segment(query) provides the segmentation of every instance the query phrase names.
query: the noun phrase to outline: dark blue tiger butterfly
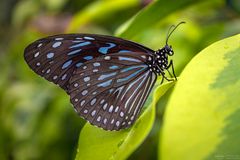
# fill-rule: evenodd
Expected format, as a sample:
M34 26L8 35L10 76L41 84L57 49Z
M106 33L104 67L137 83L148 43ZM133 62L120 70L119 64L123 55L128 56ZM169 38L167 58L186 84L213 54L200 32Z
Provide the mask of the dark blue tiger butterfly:
M172 56L174 52L167 42L169 37L178 26L185 22L181 22L176 26L172 26L173 30L167 35L166 44L162 49L155 51L136 43L118 38L107 36L92 34L65 34L52 36L35 41L26 48L24 52L24 58L32 70L46 79L58 85L62 88L70 95L71 101L77 113L92 124L107 130L118 130L130 127L134 123L140 112L156 80L157 75L161 75L163 80L169 80L165 75L164 71L166 70L170 73L168 69L172 66L172 73L176 79L172 60L168 63L168 56Z

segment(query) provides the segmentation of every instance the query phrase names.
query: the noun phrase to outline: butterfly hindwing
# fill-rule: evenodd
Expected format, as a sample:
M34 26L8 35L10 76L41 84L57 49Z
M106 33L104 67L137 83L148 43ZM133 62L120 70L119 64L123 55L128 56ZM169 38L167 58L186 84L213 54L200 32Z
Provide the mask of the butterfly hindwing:
M137 117L146 99L156 80L156 75L150 71L147 64L145 63L149 55L148 53L140 52L128 52L124 53L116 53L98 57L85 63L75 71L69 82L69 92L71 99L71 101L79 115L87 120L92 124L107 130L118 130L127 128L133 124Z
M57 84L68 92L68 82L72 75L74 71L86 62L100 56L113 53L126 52L139 52L152 53L152 50L133 42L109 36L105 36L89 34L65 34L48 37L38 40L34 42L27 47L24 52L24 57L26 61L30 67L35 72L48 80Z

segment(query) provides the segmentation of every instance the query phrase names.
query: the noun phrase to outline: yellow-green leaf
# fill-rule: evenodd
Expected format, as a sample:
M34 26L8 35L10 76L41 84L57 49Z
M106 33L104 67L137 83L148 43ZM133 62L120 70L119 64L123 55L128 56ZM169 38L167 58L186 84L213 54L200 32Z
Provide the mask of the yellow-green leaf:
M159 157L162 160L173 160L177 159L182 160L203 160L226 159L240 159L240 135L239 137L240 129L240 56L240 34L235 36L222 40L211 45L199 53L187 66L181 74L181 78L176 85L166 109L162 131L160 138Z
M142 10L131 19L120 27L116 32L116 35L121 36L119 37L129 38L129 39L133 37L139 33L147 29L146 28L154 25L158 23L167 16L176 11L195 3L199 1L200 0L170 0L172 1L166 0L157 0L153 2L148 6Z
M84 9L78 12L73 18L67 30L67 32L76 32L79 27L81 27L97 19L102 18L107 15L109 14L113 14L113 13L123 9L138 5L139 1L137 0L100 0L102 1L97 1L88 6Z

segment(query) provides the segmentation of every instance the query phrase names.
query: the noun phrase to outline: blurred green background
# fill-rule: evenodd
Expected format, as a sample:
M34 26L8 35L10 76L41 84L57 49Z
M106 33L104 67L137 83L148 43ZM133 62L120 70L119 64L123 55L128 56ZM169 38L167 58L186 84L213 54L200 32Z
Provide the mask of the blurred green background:
M36 39L50 35L61 33L94 33L119 36L131 40L135 41L155 50L161 48L165 43L166 34L170 25L175 24L181 21L186 21L187 23L178 28L169 41L175 51L174 60L177 73L179 75L184 67L191 59L198 52L210 44L216 41L240 32L240 0L233 0L189 1L188 5L180 4L175 0L159 0L162 10L157 9L152 12L156 15L164 14L164 16L155 19L154 23L148 23L152 16L142 16L133 26L139 30L130 29L129 25L132 21L130 19L149 7L153 1L149 0L54 0L0 0L0 13L0 77L0 160L9 159L25 160L36 159L56 159L61 160L70 159L74 159L77 149L77 145L79 134L85 122L74 111L69 101L69 97L59 88L33 73L28 67L24 61L23 56L23 51L26 46ZM156 122L150 134L145 141L128 159L157 159L157 147L159 130L163 112L163 109L158 109ZM168 100L168 93L158 103L159 108L163 108ZM172 6L174 11L170 11Z

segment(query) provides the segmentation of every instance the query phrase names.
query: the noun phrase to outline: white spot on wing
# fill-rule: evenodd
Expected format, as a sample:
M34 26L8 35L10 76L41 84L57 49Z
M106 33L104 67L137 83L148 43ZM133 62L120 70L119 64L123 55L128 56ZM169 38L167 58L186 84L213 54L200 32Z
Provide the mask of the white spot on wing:
M112 58L109 56L105 56L104 59L106 60L110 60Z
M120 122L118 120L116 123L117 128L120 124Z
M63 40L65 38L59 37L57 38L54 39L56 40Z
M78 87L79 85L80 84L76 83L75 82L74 87Z
M90 103L90 105L94 105L97 99L96 98L92 99L92 101Z
M82 107L85 103L85 100L82 100L80 104Z
M76 83L75 82L74 87L77 87L78 85L78 83Z
M56 42L51 46L54 48L55 48L59 47L62 43L63 42Z
M112 118L111 124L113 124L115 120L113 119Z
M115 109L115 112L118 112L119 107L118 105Z
M46 72L46 73L50 73L51 70L49 68Z
M98 116L97 121L99 122L101 120L101 116Z
M67 75L68 74L64 74L61 79L64 80L66 79Z
M93 116L95 116L96 112L96 110L93 110L91 114Z
M108 105L107 102L106 104L104 104L103 108L105 111Z
M94 69L93 72L98 72L98 69Z
M105 118L103 122L105 125L107 122L107 118Z
M105 101L103 98L100 103L101 104L103 104Z
M146 59L146 56L144 55L140 56L145 59Z
M86 90L82 91L82 95L85 96L88 92L89 91Z
M109 109L110 114L113 110L113 105L111 105Z
M123 117L124 115L124 113L122 112L120 112L120 117Z
M92 37L85 36L84 39L89 40L96 40Z
M90 77L85 77L84 80L84 82L88 82L90 79Z
M38 52L34 54L34 56L35 58L39 56L40 53Z
M100 63L99 62L95 62L94 64L93 62L93 66L98 67L96 66L100 66Z
M42 43L39 43L37 47L38 47L38 48L42 46Z

